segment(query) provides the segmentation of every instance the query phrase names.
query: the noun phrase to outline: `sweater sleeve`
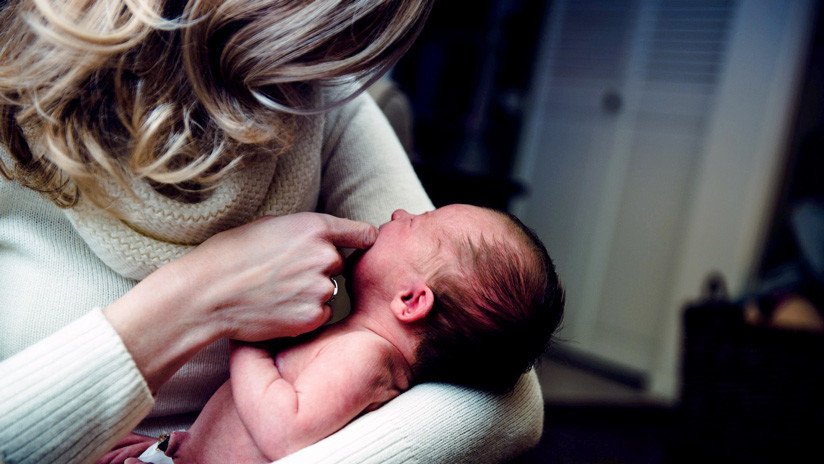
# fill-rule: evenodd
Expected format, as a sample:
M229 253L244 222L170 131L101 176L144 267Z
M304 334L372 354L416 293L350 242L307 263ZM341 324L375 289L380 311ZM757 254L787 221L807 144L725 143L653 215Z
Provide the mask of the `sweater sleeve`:
M439 384L419 385L318 443L278 461L279 464L350 462L355 463L496 463L510 459L536 444L541 435L543 423L543 401L536 375L532 372L523 377L513 392L506 395L491 395L469 389ZM405 153L379 109L368 95L362 95L329 115L327 121L321 199L321 207L328 213L379 224L387 221L393 209L404 208L412 212L423 212L433 207L417 178Z
M99 310L94 310L50 336L0 363L0 464L59 462L83 463L92 462L111 448L119 437L131 430L151 409L153 400L147 385L119 337Z
M389 221L392 210L403 208L414 214L432 210L433 206L420 183L406 154L388 122L370 96L364 93L348 104L328 114L324 128L323 163L319 209L332 215L365 221L378 225Z
M543 407L537 377L533 371L523 377L512 392L505 395L492 395L464 388L440 384L424 384L416 386L380 408L357 419L338 432L315 444L277 461L277 464L329 464L342 462L364 464L398 464L402 463L441 464L490 464L507 462L535 445L540 440L543 418Z

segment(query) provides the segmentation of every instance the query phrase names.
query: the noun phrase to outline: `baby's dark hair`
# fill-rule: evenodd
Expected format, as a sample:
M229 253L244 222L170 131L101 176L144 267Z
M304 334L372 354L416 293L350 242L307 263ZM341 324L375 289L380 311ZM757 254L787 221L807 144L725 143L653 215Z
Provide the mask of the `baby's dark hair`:
M475 240L464 237L455 247L458 265L445 266L427 281L435 296L432 310L423 322L416 362L413 369L416 382L437 381L469 386L495 392L505 392L512 389L522 374L528 371L544 353L563 316L564 292L549 254L539 238L516 217L507 213L494 211L506 221L512 233L509 237Z

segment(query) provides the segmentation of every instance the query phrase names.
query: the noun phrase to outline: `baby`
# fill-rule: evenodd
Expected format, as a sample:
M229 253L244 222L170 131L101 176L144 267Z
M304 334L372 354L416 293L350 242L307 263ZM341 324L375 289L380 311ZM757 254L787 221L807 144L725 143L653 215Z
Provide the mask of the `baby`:
M499 392L509 390L545 349L562 316L565 298L549 256L537 237L512 215L467 205L450 205L419 216L396 210L391 221L380 227L376 244L351 262L348 283L353 309L349 317L274 353L261 345L233 344L230 361L230 378L210 399L188 433L178 432L147 449L139 458L144 462L265 464L323 439L363 413L377 408L417 383L430 381L447 382ZM99 462L123 462L125 456L135 456L149 444L132 435Z

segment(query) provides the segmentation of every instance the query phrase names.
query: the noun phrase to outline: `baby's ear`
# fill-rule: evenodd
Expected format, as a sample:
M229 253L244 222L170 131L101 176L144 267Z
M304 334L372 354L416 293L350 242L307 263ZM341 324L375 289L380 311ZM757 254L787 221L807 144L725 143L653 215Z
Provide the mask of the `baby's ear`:
M396 294L390 304L392 310L398 320L405 323L410 323L421 320L426 317L432 308L434 301L434 295L431 289L424 283L418 283Z

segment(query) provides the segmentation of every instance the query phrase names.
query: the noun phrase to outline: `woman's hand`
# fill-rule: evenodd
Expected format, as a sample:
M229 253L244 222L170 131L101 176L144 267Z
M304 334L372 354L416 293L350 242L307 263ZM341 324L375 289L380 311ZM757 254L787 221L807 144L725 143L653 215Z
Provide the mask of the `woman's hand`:
M217 234L183 257L159 269L105 309L104 313L123 340L153 392L197 351L218 338L227 337L248 341L255 341L300 334L317 328L329 319L332 310L326 303L335 288L329 277L343 271L343 258L337 248L369 248L377 237L377 230L368 224L315 213L301 213L282 217L269 217Z
M283 217L266 217L254 222L216 235L174 264L180 274L198 285L197 292L202 305L209 307L222 327L222 336L247 341L256 341L285 336L293 336L315 329L330 319L331 309L327 303L335 287L330 277L343 272L343 258L337 248L369 248L376 238L376 229L368 224L313 213L302 213Z

